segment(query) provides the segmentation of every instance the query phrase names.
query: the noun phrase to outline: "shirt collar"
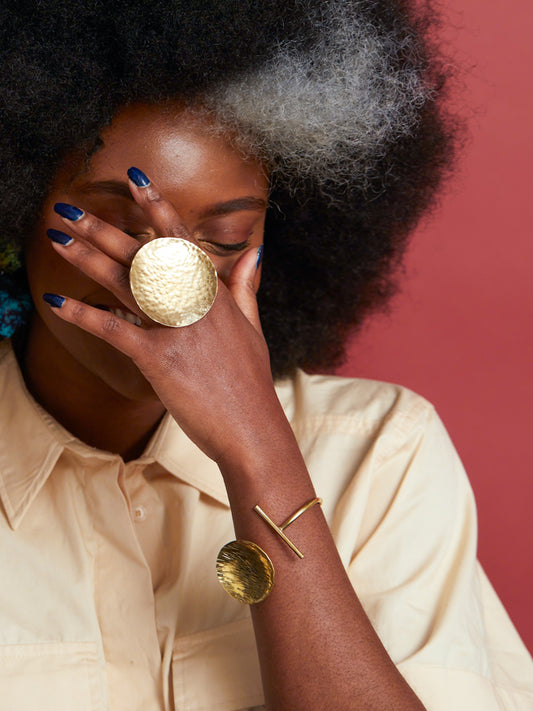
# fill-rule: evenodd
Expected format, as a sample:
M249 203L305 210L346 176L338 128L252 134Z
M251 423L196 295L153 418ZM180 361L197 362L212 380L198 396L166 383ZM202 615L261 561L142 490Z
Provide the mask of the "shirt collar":
M57 462L66 445L72 437L51 418L31 397L26 388L14 354L8 342L2 342L0 348L0 427L2 434L2 446L0 450L0 496L7 517L12 528L16 528Z
M89 447L69 433L43 409L36 402L27 390L14 353L9 342L5 341L0 344L0 401L3 405L0 409L0 430L3 434L0 452L0 498L10 525L14 529L19 526L24 516L53 470L63 451L67 448L82 457L118 458L116 455ZM226 506L229 504L223 479L216 463L205 455L185 434L171 416L167 414L138 461L147 463L156 461L171 474ZM282 401L287 398L286 387L281 386L278 390Z
M187 483L226 506L230 507L224 482L217 464L198 448L181 429L171 416L167 414L149 443L140 461L147 457L156 461L177 478ZM288 378L276 384L276 390L282 406L288 416L292 417L293 395L293 380Z
M148 445L139 462L148 459L157 462L174 476L227 506L229 503L223 479L217 464L198 448L181 429L172 417L167 413Z

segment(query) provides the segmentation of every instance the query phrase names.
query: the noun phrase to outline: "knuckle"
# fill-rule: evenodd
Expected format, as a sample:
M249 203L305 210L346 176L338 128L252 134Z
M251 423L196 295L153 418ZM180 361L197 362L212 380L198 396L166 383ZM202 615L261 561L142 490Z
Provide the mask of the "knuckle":
M177 223L167 230L167 236L185 239L190 239L190 234L183 224Z
M96 234L105 231L109 226L104 222L98 219L93 217L89 222L88 228L91 233Z
M159 367L166 377L171 377L177 370L181 370L183 373L183 359L181 351L174 347L168 347L163 353Z
M80 303L76 303L72 306L72 310L71 312L73 321L77 323L82 322L86 313L86 308L84 304Z
M129 287L129 272L126 268L117 267L115 270L114 279L113 281L120 287Z
M190 239L190 235L187 229L182 223L173 206L161 194L151 183L142 193L147 213L151 215L159 227L159 232L161 236L172 237L178 237Z
M106 315L102 323L102 331L107 334L115 332L120 328L120 321L115 315L110 313L106 313Z
M128 264L132 262L136 254L139 250L141 246L141 245L137 244L133 247L124 249L123 256L123 260Z
M156 203L162 203L163 199L160 193L150 184L145 190L143 194L147 203L153 204Z
M103 222L99 219L91 215L86 215L80 226L82 229L84 234L89 237L97 237L101 233L105 231L107 227L106 223Z
M76 242L76 251L74 254L75 259L73 260L78 264L82 264L86 262L93 256L94 252L88 245L81 244L80 242Z

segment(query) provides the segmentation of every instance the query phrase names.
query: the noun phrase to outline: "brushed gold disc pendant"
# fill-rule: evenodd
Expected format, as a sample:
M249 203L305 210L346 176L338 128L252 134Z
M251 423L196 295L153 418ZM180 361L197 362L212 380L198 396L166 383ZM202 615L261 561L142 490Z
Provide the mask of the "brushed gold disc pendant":
M141 310L152 320L169 327L183 327L193 324L207 314L215 299L218 287L217 274L213 263L202 250L190 241L179 238L164 237L152 240L138 250L132 262L130 272L130 287L135 300Z
M225 545L220 551L217 558L216 567L218 579L228 594L241 602L248 604L254 604L262 601L268 596L274 586L274 567L269 557L257 544L242 540L236 540Z

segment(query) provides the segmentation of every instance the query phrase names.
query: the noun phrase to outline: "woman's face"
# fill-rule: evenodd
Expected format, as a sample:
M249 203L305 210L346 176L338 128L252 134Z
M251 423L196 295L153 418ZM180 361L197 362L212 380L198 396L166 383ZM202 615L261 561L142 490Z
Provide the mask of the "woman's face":
M71 296L90 305L114 310L123 308L111 294L60 257L53 249L45 231L51 227L68 233L68 228L53 210L55 202L70 203L145 241L156 235L143 212L130 196L126 171L132 166L139 168L155 183L162 194L177 210L193 239L212 259L222 280L226 281L233 266L244 250L262 244L269 183L262 167L253 161L247 161L222 137L206 132L206 124L179 108L136 105L123 110L102 134L103 145L91 158L88 169L73 158L67 161L58 175L45 202L41 219L26 248L26 260L29 282L36 308L35 316L30 326L31 346L45 357L63 358L79 373L96 376L118 393L132 399L154 397L150 387L130 360L102 341L76 327L61 321L42 300L42 293L50 292Z

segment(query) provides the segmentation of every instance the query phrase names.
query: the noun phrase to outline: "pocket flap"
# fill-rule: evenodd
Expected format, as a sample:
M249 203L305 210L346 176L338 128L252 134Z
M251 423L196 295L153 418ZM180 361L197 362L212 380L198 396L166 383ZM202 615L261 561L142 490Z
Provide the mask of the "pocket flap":
M52 643L7 645L0 648L0 711L73 711L103 711L107 707L104 696L104 690L96 645L92 643Z
M236 711L263 704L264 700L260 671L251 619L247 618L242 620L176 639L174 647L172 668L175 708L185 711Z

